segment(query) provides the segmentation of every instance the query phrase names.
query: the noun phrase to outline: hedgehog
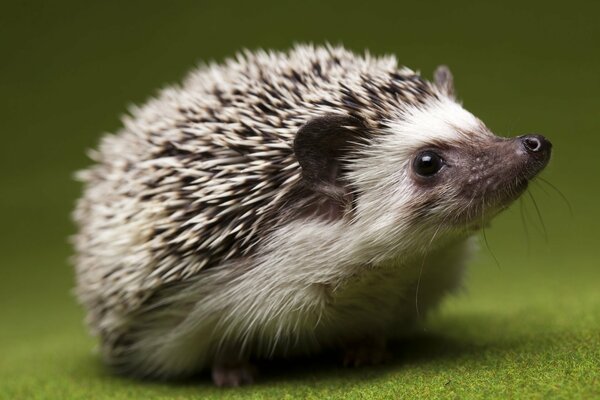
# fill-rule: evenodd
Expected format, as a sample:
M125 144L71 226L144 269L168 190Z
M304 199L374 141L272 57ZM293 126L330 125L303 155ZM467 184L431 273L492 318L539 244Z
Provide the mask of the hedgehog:
M388 343L404 338L444 297L460 289L465 266L475 247L477 232L525 191L529 181L545 168L551 155L551 143L541 135L531 134L510 138L498 137L456 100L452 75L446 66L437 67L431 82L406 67L399 67L395 57L353 53L340 46L297 45L288 51L246 51L227 61L198 66L179 85L166 88L142 107L132 109L117 134L103 136L98 149L89 153L94 165L77 174L85 188L73 214L78 228L74 238L77 297L87 311L87 324L98 338L101 357L115 372L142 378L177 379L208 371L217 386L236 386L255 380L256 363L275 358L303 357L335 350L348 365L374 364L384 360Z

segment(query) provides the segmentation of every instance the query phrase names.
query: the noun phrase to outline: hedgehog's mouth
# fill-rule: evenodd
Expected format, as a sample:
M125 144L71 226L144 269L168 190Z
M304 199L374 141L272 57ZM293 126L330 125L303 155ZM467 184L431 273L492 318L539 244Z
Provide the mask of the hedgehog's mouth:
M458 226L465 226L468 231L478 230L485 226L497 215L506 209L527 190L528 184L528 179L519 179L518 182L511 182L511 185L498 185L492 190L483 191L473 195L469 198L463 200L466 204L454 212L450 218Z
M527 179L521 178L515 184L501 188L492 193L490 197L494 205L494 203L502 209L507 208L527 190L529 182Z

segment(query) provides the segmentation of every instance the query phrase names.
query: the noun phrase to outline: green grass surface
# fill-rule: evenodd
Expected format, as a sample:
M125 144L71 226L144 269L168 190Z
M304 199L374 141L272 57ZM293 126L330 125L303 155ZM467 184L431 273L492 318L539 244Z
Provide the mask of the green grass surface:
M600 242L599 177L600 44L599 2L472 2L459 0L432 5L427 2L305 1L301 2L174 2L167 7L164 2L11 2L0 13L0 249L0 399L130 399L253 398L600 398ZM198 60L222 59L243 47L287 48L294 42L327 40L359 51L368 47L374 54L395 53L401 62L430 75L437 64L447 63L454 72L458 94L466 106L502 136L538 132L550 138L555 146L552 162L542 176L560 188L572 206L573 217L558 193L541 181L530 187L544 220L544 229L528 196L496 220L487 233L488 244L498 261L498 267L486 245L471 267L466 293L448 300L427 322L422 333L396 349L394 362L378 368L343 369L330 358L267 366L256 386L229 390L214 389L206 378L180 384L143 383L109 375L93 352L95 341L86 334L82 313L70 293L73 277L66 237L73 232L68 215L81 188L70 179L73 171L88 164L83 151L95 145L102 131L115 131L127 103L141 102L163 84L175 81Z
M81 327L81 314L67 294L69 281L55 278L49 271L34 280L32 288L7 288L3 281L3 294L13 293L3 300L0 370L0 398L17 399L163 398L168 399L239 397L380 398L384 397L429 398L434 395L461 398L525 398L600 398L600 296L597 269L574 274L568 269L546 271L543 265L528 259L506 263L501 260L500 270L485 255L473 266L469 292L450 300L430 321L424 331L395 350L395 360L386 366L349 369L339 367L334 360L324 359L266 367L257 386L225 390L213 388L206 377L180 384L160 384L134 381L112 376L105 370L91 350L93 344ZM36 293L36 302L19 292ZM25 263L34 261L40 255L32 255ZM25 267L15 261L14 268Z

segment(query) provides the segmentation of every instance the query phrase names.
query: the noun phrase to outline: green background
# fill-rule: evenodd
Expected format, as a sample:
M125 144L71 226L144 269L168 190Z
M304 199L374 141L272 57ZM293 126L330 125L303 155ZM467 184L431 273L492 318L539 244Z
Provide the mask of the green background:
M383 397L513 397L600 398L600 265L599 204L600 30L598 2L436 2L318 1L238 2L38 2L24 1L3 5L0 17L0 388L0 398L202 398L213 396L378 398ZM529 189L538 203L546 235L529 196L494 221L486 236L498 266L485 246L471 267L467 292L450 300L430 320L423 334L399 350L395 362L382 367L346 370L329 361L322 367L309 363L266 370L259 385L235 390L217 390L205 379L178 385L138 382L111 376L98 361L82 322L83 314L69 291L74 283L67 237L74 231L69 215L81 187L72 180L72 172L89 164L84 151L94 146L103 132L115 132L128 105L142 102L166 84L177 81L200 60L221 60L242 48L288 48L293 42L341 43L354 50L396 54L400 62L420 71L428 78L437 64L447 63L454 73L458 94L468 108L498 134L506 136L537 132L546 135L554 144L554 156L543 176L566 195L574 213L555 191L539 181Z

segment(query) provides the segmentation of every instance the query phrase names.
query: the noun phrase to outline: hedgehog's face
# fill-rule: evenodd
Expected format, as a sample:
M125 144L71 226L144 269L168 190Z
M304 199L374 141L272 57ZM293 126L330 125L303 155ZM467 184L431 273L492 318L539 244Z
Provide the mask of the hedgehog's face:
M405 111L397 121L390 122L384 132L373 141L365 152L366 156L356 161L351 176L360 196L358 210L364 215L370 215L393 237L395 232L405 235L407 231L415 234L416 242L422 242L418 236L431 237L432 232L467 232L479 227L510 204L526 189L529 180L536 176L548 163L551 152L551 143L541 135L527 135L509 139L493 135L484 124L452 100L446 99L426 107Z
M308 186L328 199L326 217L341 218L350 215L368 244L379 244L379 248L394 247L408 238L417 245L428 242L432 235L470 232L479 227L515 200L526 188L529 180L538 174L548 163L551 151L551 143L540 135L527 135L510 139L497 137L482 123L453 99L449 71L443 70L436 77L436 83L440 91L439 97L427 98L423 105L399 108L396 116L376 124L383 128L372 129L363 122L352 117L340 115L315 118L300 129L294 143L294 150L302 169L303 178ZM347 213L348 208L349 199L352 203L352 214Z
M437 220L441 218L460 227L478 226L512 203L526 188L530 179L537 175L548 163L551 151L551 143L541 135L526 135L510 139L502 138L487 134L463 133L457 139L425 146L414 152L408 166L408 175L415 193L415 211L420 216Z

